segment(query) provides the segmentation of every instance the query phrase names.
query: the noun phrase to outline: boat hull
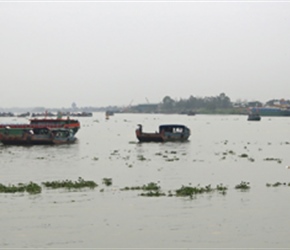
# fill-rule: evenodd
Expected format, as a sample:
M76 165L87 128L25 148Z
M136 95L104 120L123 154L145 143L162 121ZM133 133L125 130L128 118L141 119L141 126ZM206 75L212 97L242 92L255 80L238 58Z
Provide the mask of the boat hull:
M140 141L138 142L164 142L165 140L164 136L160 135L162 134L146 133L138 133L136 130L136 135L138 140Z
M60 129L42 128L36 128L32 130L23 129L15 128L10 128L0 132L0 141L5 145L45 145L68 144L73 143L77 140L74 136L73 131L70 129L58 128Z
M248 117L248 119L246 120L251 121L260 121L261 119L260 115L256 114L249 114Z
M38 140L31 139L33 140L29 140L13 139L15 140L8 139L4 139L0 141L5 145L13 145L17 146L17 145L21 146L38 145L54 145L67 144L71 144L76 142L76 139L67 141L55 140L46 140L42 139Z
M264 107L258 108L258 107L256 108L251 108L250 111L252 113L257 113L261 116L290 116L290 111L289 109L285 109L272 107L266 108L268 107Z

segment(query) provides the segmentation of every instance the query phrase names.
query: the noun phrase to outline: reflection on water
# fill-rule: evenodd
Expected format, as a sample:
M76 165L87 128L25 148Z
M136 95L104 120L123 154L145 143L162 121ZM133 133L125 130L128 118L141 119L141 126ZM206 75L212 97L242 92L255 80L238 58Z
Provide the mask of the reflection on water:
M27 247L64 248L224 248L236 247L245 248L286 248L290 246L289 233L289 186L267 187L266 183L290 182L290 170L284 167L290 164L290 138L287 137L290 123L289 118L263 118L261 122L248 122L246 116L205 116L117 114L106 120L104 114L95 113L93 117L80 119L82 127L77 135L78 143L71 145L19 147L15 146L0 146L0 183L7 185L32 182L40 184L45 181L64 180L77 180L79 176L87 180L94 180L99 186L94 190L87 189L75 191L42 189L41 194L31 195L26 193L0 194L0 221L1 227L0 248L23 248ZM179 123L187 125L191 130L190 142L182 143L138 143L134 133L138 123L142 123L146 131L155 131L161 123ZM197 195L191 198L174 196L148 197L139 196L140 190L120 191L125 187L142 186L151 182L156 182L167 195L183 186L226 185L228 189L225 195L216 192ZM250 183L250 190L244 192L234 189L242 180ZM102 178L112 178L113 184L109 187L102 183Z

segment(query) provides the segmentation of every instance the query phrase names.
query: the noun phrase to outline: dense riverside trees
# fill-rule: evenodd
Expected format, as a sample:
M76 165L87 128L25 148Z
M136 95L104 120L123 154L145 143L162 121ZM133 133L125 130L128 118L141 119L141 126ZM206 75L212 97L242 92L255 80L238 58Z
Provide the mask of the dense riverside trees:
M220 112L223 110L228 112L233 109L233 105L230 99L226 94L222 93L220 95L211 97L207 97L203 98L191 96L187 99L181 99L178 101L173 100L171 97L167 96L164 97L162 102L160 103L159 108L160 112L165 113L179 113L186 112L184 113L191 112L198 112L202 111L204 113L211 113Z
M192 114L196 113L205 114L244 114L248 113L248 108L253 107L272 106L281 107L290 106L290 101L282 99L280 100L274 99L269 101L264 104L258 101L240 101L232 102L230 98L224 93L222 93L216 96L202 97L195 97L191 95L188 99L175 100L169 96L165 96L161 102L157 104L142 104L130 107L128 112L149 113L175 113Z

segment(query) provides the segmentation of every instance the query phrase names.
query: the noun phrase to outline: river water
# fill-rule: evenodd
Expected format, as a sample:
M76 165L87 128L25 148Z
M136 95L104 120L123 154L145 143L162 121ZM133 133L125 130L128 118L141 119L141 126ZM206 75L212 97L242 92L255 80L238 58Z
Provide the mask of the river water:
M79 119L82 127L77 134L78 142L72 145L23 147L19 146L0 146L0 183L5 185L34 182L40 184L46 181L76 180L80 177L94 181L99 185L94 189L69 190L61 189L53 190L43 187L41 194L15 193L0 193L0 248L92 248L107 249L111 248L136 249L162 248L166 249L221 248L290 248L290 185L290 169L285 168L290 164L290 117L262 117L261 122L249 122L245 116L197 115L196 116L147 114L116 114L106 121L104 113L94 113L93 117ZM159 125L166 123L178 123L186 125L192 130L188 143L138 143L134 133L138 123L142 124L144 131L153 132L157 130ZM217 192L199 194L192 197L180 197L167 195L184 186L215 186L220 184L228 188L225 194ZM133 187L146 185L151 182L157 183L166 196L154 197L143 197L140 190L121 191L125 187ZM0 123L26 122L25 118L1 118ZM242 191L234 187L242 182L247 182L250 187L247 191ZM112 178L112 186L107 186L101 182L105 178ZM272 187L278 182L287 184Z

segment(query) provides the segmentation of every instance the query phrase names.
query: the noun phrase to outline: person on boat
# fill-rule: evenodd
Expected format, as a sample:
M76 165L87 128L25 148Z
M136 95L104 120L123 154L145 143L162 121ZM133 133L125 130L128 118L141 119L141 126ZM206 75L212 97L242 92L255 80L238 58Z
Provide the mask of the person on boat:
M142 132L142 125L140 124L138 124L139 130L141 134Z

